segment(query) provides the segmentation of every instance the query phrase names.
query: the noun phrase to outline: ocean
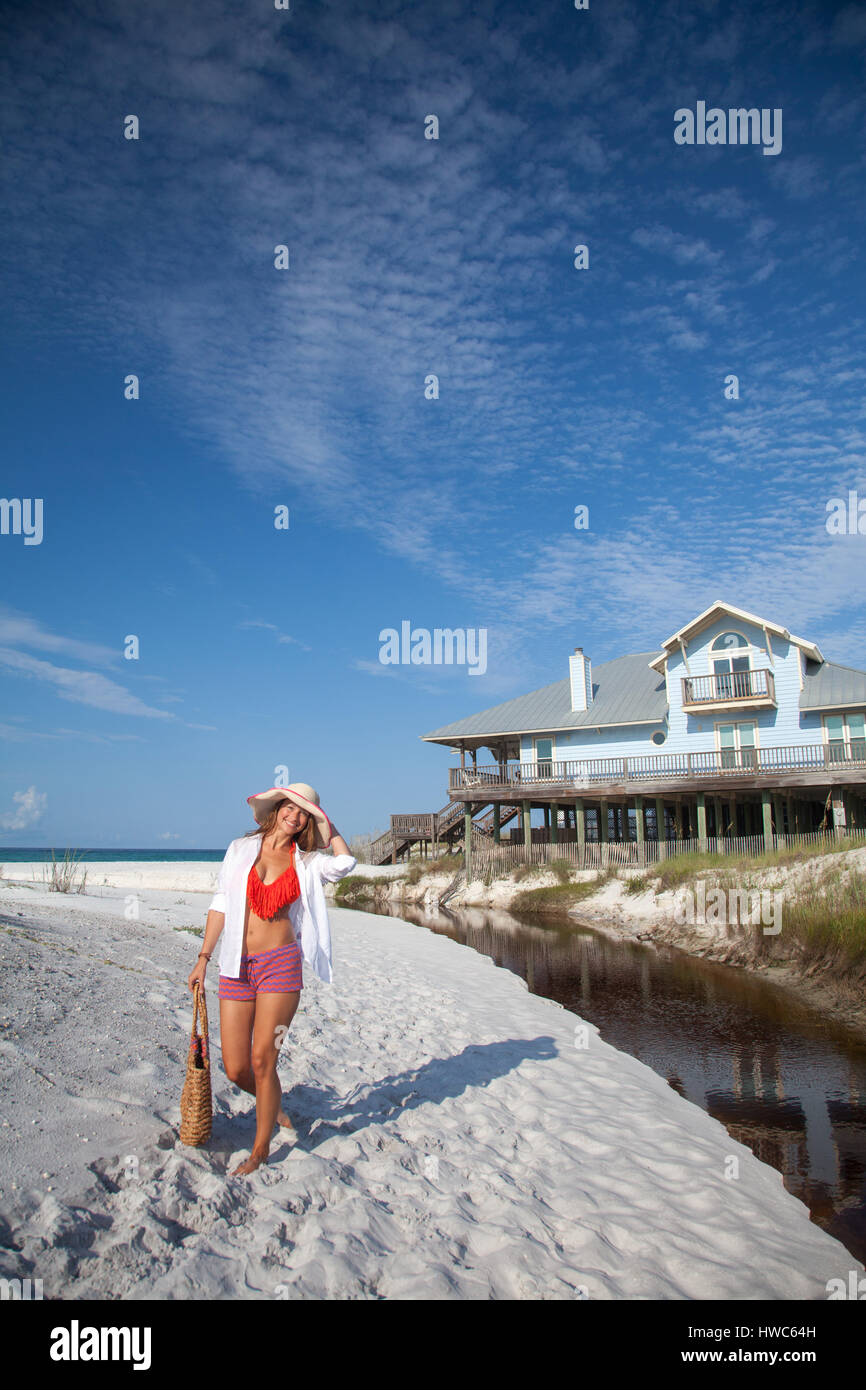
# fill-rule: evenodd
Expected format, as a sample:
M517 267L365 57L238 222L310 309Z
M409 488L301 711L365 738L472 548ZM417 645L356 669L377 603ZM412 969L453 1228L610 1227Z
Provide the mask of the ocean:
M208 861L221 862L225 855L225 848L217 849L126 849L76 848L70 850L71 856L78 862L107 862L134 861L175 863L197 861ZM0 863L52 862L52 849L43 847L0 847ZM62 862L66 852L65 848L55 848L53 852L55 859Z

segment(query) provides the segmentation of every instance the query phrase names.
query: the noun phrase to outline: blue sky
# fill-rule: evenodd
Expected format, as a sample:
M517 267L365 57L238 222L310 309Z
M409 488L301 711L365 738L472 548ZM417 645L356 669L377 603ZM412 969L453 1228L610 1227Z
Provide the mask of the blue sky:
M866 499L866 380L863 289L866 12L861 5L591 1L590 9L506 4L250 4L81 2L72 8L38 3L0 8L0 160L4 497L44 499L42 544L0 534L0 845L219 847L251 825L244 797L273 783L276 765L317 786L329 815L347 835L386 826L390 811L437 810L446 800L448 751L420 743L424 731L567 675L567 653L580 644L595 663L656 644L719 596L818 642L828 659L866 668L866 536L828 536L825 504L853 487ZM783 149L772 157L756 145L677 146L673 112L697 104L783 110ZM412 625L488 630L488 670L380 664L380 630ZM127 374L140 377L140 400L123 399ZM574 245L589 246L589 269L573 268ZM274 246L289 246L289 270L274 269ZM589 506L589 530L573 529L576 505ZM139 660L123 658L126 635L140 638ZM740 399L724 399L727 374L739 376ZM140 139L123 139L127 115L139 117ZM289 530L273 528L276 506L289 507ZM424 399L427 374L439 376L439 399ZM427 115L439 117L439 140L424 139Z

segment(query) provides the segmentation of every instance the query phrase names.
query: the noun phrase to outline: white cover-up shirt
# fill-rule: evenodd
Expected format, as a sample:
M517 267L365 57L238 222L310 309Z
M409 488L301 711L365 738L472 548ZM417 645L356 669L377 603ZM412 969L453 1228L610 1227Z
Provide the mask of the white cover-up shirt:
M352 871L358 861L351 855L329 855L317 850L306 853L297 848L295 862L301 895L290 907L289 915L304 958L319 978L328 983L333 981L330 932L323 882L336 882ZM217 890L209 905L209 910L225 913L225 920L219 958L219 974L234 978L239 977L243 942L247 878L261 851L262 837L258 834L233 840L228 847L219 874Z

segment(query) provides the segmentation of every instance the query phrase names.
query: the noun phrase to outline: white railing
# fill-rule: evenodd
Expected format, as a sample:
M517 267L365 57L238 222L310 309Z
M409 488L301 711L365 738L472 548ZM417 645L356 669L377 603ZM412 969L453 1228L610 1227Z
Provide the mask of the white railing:
M681 678L683 705L711 703L741 702L756 699L775 700L774 675L768 670L749 670Z

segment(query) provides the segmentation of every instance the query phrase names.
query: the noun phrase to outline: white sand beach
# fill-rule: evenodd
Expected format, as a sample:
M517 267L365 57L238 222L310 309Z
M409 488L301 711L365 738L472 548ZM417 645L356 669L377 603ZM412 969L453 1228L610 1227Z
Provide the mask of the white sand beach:
M301 1005L280 1055L285 1105L296 1126L295 1140L276 1134L269 1164L246 1178L226 1174L249 1150L254 1131L254 1100L226 1081L220 1064L216 961L208 977L215 1119L210 1143L191 1149L178 1143L179 1104L192 1011L186 980L201 943L184 928L202 927L218 864L89 865L87 894L49 894L23 865L7 865L0 886L2 1117L0 1128L0 1277L42 1278L45 1299L183 1298L826 1300L827 1282L864 1267L816 1225L776 1172L647 1067L605 1043L594 1026L528 991L522 980L466 947L401 920L331 908L335 983L326 986L306 967Z

